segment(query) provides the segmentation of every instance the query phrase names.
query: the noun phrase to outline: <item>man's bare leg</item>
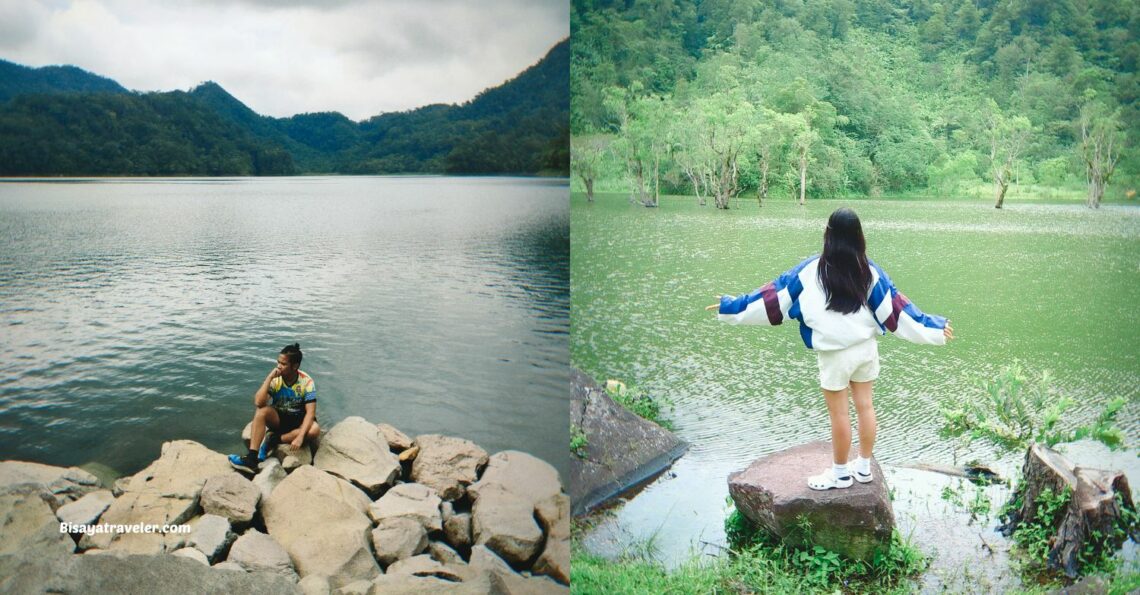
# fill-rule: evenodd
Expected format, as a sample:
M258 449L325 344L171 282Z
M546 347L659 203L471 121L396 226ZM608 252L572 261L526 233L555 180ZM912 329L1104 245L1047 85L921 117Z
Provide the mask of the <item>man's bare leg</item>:
M311 441L319 436L320 428L318 422L314 421L306 435L305 442ZM301 429L297 428L282 435L280 438L281 444L287 444L296 439Z
M271 429L277 429L280 425L280 420L278 414L274 408L269 405L257 408L252 423L249 449L253 451L259 450L266 433L267 426Z

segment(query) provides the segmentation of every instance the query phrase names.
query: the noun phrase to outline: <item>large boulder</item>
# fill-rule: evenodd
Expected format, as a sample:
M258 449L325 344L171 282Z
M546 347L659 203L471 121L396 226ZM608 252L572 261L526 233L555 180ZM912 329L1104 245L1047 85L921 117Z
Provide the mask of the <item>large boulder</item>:
M249 480L240 475L232 473L209 478L205 483L200 494L200 502L203 509L207 514L213 514L227 518L233 523L246 523L250 521L256 511L257 505L261 497L261 490Z
M301 578L313 574L328 576L331 587L337 588L358 580L370 580L381 573L372 552L369 541L372 524L366 513L371 502L361 490L343 480L311 466L301 466L281 482L260 508L269 532L289 553Z
M33 485L43 488L52 495L52 510L80 498L88 493L99 489L99 481L96 476L77 467L64 468L24 461L0 461L0 492L23 485Z
M68 534L60 531L60 524L52 510L54 496L41 485L31 484L7 487L5 492L0 492L0 555L28 552L44 555L69 554L74 550L74 544Z
M427 533L422 524L413 519L404 517L393 517L380 520L377 526L371 533L371 538L377 560L386 567L396 562L419 554L427 549L428 543Z
M299 592L295 584L287 578L267 573L223 572L183 557L164 554L148 555L69 555L54 557L26 553L18 556L0 556L0 593L162 593L166 595L186 595L206 593L270 593L286 595Z
M411 519L419 523L429 532L442 530L442 521L440 507L442 501L432 488L420 484L411 483L397 485L391 489L382 497L370 506L369 515L374 521L379 522L385 519L402 517Z
M443 500L452 501L463 497L466 487L478 480L479 472L488 462L487 452L470 441L460 438L431 434L416 436L415 445L420 451L412 463L411 476L413 481L433 488Z
M98 490L87 494L81 498L60 507L56 512L57 517L63 522L75 525L84 525L93 524L99 517L113 502L114 497L109 490Z
M388 443L390 450L397 453L409 449L413 444L412 439L392 425L384 423L379 423L377 427Z
M376 426L359 417L353 416L345 419L334 426L323 436L313 464L318 468L343 478L359 486L375 498L400 477L401 468L397 457L391 453L387 441Z
M532 568L533 574L546 575L563 584L569 584L570 559L570 500L565 494L559 494L543 500L536 505L536 515L546 535L545 547Z
M516 451L503 451L491 456L480 480L469 487L467 492L477 499L480 490L489 486L496 486L525 498L536 504L544 499L560 494L562 487L558 472L552 465L527 453Z
M587 443L583 457L571 455L569 484L574 515L585 513L620 493L662 472L686 451L687 444L665 429L634 414L612 400L596 382L576 369L571 369L571 386L570 424L586 435Z
M873 481L867 484L855 483L851 488L816 491L807 487L807 478L827 468L832 462L831 443L819 441L806 444L772 454L754 461L748 468L728 475L729 493L739 511L752 522L794 545L815 544L852 559L870 561L876 552L888 548L895 525L887 484L877 462L872 463ZM810 536L801 530L801 518L806 518L811 527Z
M298 580L290 556L285 550L274 538L252 528L236 540L230 550L227 561L236 563L250 572L269 572L283 576L293 581Z
M238 474L230 466L226 457L193 441L179 440L162 444L161 457L120 485L124 491L99 518L103 524L137 525L172 525L186 523L198 508L200 492L207 479L217 475ZM132 533L106 533L84 536L80 543L81 547L88 548L116 549L139 554L170 552L185 545L187 534Z
M488 487L480 492L480 497L475 503L472 514L472 534L476 545L485 545L504 559L517 567L527 566L540 551L543 543L543 531L536 522L534 516L534 504L526 498L496 487Z

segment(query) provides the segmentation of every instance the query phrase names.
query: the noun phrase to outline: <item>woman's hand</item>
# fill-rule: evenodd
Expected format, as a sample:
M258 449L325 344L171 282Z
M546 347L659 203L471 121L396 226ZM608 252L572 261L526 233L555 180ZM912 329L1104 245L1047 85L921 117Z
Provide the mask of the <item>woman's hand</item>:
M945 339L948 341L954 338L953 330L950 324L949 320L948 320L943 330Z
M705 311L718 311L720 306L720 301L723 296L717 294L716 298L718 302L705 307Z

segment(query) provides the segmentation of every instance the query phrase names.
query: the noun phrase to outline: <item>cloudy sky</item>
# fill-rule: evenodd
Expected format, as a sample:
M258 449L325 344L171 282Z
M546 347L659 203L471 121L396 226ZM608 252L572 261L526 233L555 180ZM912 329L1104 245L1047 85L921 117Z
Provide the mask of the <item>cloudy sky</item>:
M315 111L338 111L355 120L434 103L462 103L484 89L502 83L542 58L550 47L569 35L569 0L0 0L0 58L30 66L70 64L115 80L128 89L143 91L185 90L212 79L258 113L280 117Z

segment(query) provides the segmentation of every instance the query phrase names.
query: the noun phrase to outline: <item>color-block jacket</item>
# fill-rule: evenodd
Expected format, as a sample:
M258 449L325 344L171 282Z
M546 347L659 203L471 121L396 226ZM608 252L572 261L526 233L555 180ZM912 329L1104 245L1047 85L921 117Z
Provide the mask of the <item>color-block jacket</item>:
M922 344L944 345L945 339L943 331L947 318L923 313L895 288L889 277L879 266L870 261L871 281L867 305L855 313L845 314L828 310L826 294L818 275L819 255L807 259L764 286L750 293L734 297L722 295L718 319L733 324L779 325L787 318L799 320L801 338L809 349L824 351L843 349L889 331L911 342Z

